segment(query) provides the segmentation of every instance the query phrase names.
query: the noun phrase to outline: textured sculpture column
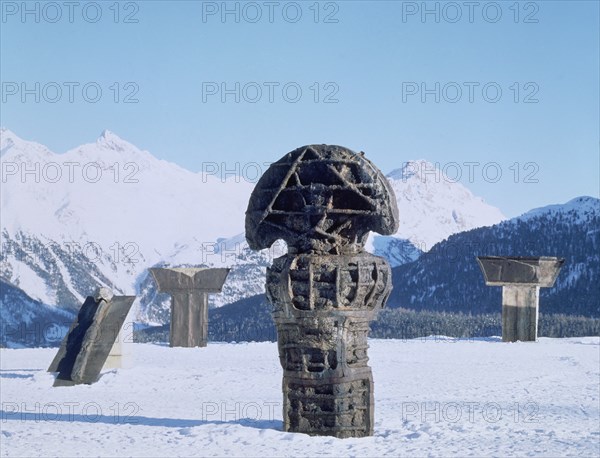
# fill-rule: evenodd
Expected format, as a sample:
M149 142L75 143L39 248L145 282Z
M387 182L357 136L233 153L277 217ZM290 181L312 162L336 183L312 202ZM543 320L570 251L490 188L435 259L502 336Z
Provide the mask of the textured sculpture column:
M503 286L502 297L502 338L505 342L528 341L536 341L538 324L539 308L539 287L553 287L564 260L556 257L501 257L489 256L477 258L488 286Z
M100 286L92 296L87 297L53 361L48 369L49 372L58 372L54 386L67 386L79 384L92 384L97 380L102 368L105 364L126 317L135 299L135 296L116 296L107 288Z
M346 438L372 435L374 412L373 380L367 357L369 322L384 305L391 290L391 269L386 261L362 250L370 230L386 235L394 233L398 227L398 210L394 194L384 176L364 155L339 146L311 145L296 149L271 165L256 185L249 202L246 218L246 239L253 250L266 249L281 238L288 244L288 254L276 259L267 271L266 291L273 308L273 316L277 326L280 363L284 369L283 384L283 417L285 431Z
M208 294L221 292L222 288L230 269L224 268L151 268L150 270L157 284L159 291L169 293L172 297L171 306L170 347L206 347L208 339Z

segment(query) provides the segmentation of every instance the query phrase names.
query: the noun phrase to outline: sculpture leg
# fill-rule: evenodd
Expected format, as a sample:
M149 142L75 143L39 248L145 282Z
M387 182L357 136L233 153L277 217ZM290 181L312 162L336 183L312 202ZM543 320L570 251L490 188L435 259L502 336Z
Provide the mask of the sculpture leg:
M208 308L207 295L203 292L195 290L190 290L187 292L177 292L172 295L172 301L171 305L172 309L170 329L170 347L207 347L208 315Z
M537 340L537 336L539 296L539 287L527 285L504 285L502 295L502 323L503 341L507 342L526 341L533 341Z

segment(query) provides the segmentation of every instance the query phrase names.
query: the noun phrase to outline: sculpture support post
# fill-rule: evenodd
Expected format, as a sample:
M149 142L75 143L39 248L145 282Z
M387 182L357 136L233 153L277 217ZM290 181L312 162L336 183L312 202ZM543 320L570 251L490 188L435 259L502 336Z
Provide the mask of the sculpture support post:
M502 338L504 342L537 341L539 309L539 287L552 287L565 260L554 257L496 257L488 256L477 258L488 286L502 286Z
M170 347L206 347L208 340L208 294L221 292L222 288L230 269L224 268L151 268L150 270L157 284L159 291L171 294Z
M186 291L176 291L172 292L170 332L170 347L206 347L208 339L208 309L207 292L200 290L193 289Z
M391 269L386 260L363 251L368 232L373 230L385 235L393 234L398 228L398 210L394 194L385 177L362 153L358 154L340 146L310 145L293 151L271 165L259 181L251 196L246 215L246 237L250 247L256 250L268 248L280 238L287 242L288 254L274 260L272 267L267 269L266 293L273 307L272 314L277 327L279 356L283 371L283 415L285 431L334 436L341 438L373 435L374 413L373 379L367 356L369 323L384 305L391 290Z
M504 342L525 341L533 341L537 340L538 317L539 291L539 286L521 285L508 285L503 286L502 295L502 337Z

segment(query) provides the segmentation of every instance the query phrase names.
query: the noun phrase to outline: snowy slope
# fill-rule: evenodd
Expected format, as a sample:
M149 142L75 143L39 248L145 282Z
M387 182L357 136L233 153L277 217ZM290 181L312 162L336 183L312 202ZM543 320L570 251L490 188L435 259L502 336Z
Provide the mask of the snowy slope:
M450 179L432 164L424 160L405 162L402 167L391 172L387 176L397 197L400 217L400 226L395 236L410 241L423 251L428 251L435 244L453 234L478 227L495 225L506 218L498 209L485 203L483 199L474 195L463 185Z
M540 216L551 217L558 215L568 218L574 223L579 223L584 222L591 217L596 217L600 216L600 200L590 196L582 196L573 199L563 204L555 204L533 209L515 218L524 222Z
M362 457L405 456L482 457L563 456L596 457L600 455L600 340L596 337L561 339L542 338L538 343L502 343L497 337L483 340L457 340L439 337L413 340L370 340L369 356L375 382L375 430L372 438L340 439L282 432L281 395L281 372L275 343L210 344L204 349L171 348L149 344L133 344L131 368L107 371L95 385L53 388L53 376L45 371L56 349L1 350L2 414L0 444L2 456L228 456L237 457L264 456L358 456Z
M40 169L38 175L7 175L3 183L2 211L5 216L1 225L11 236L21 231L40 234L59 242L65 241L92 242L108 252L115 243L134 243L137 247L136 257L151 265L175 252L179 240L195 237L199 244L213 242L219 237L232 235L243 230L244 213L253 184L232 178L226 181L214 176L190 172L172 163L160 160L108 131L103 132L96 142L78 147L63 154L55 154L33 143L23 141L7 130L2 130L2 162L17 164L19 171ZM61 178L52 183L58 173Z
M174 164L157 159L108 131L103 132L96 142L78 147L63 154L55 154L40 144L24 141L6 128L0 131L0 147L2 154L2 254L0 258L0 276L25 290L33 299L68 309L75 309L95 285L105 285L123 294L137 294L139 282L146 278L146 268L161 262L182 263L176 258L185 242L193 241L193 248L208 253L218 236L243 231L244 214L252 184L235 178L225 181L217 177L189 172ZM205 257L202 253L195 262Z
M404 162L401 168L392 171L386 176L396 196L399 210L400 222L398 231L392 237L370 234L367 246L368 251L387 258L394 267L416 260L422 252L427 252L437 243L456 233L479 227L496 224L506 219L500 210L484 202L482 198L473 195L471 191L461 184L452 180L432 164L422 159Z

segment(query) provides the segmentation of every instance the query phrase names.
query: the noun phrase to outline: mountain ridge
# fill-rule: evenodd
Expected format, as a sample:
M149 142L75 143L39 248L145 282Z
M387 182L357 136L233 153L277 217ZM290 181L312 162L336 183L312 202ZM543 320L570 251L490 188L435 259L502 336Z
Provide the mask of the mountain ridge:
M138 295L133 312L137 320L148 323L160 323L168 319L168 300L154 291L155 286L148 276L147 268L155 266L209 266L233 268L222 294L211 296L211 304L216 307L264 291L265 270L273 258L286 252L284 244L262 252L252 252L247 246L244 235L244 216L248 199L255 183L232 177L226 181L215 175L192 172L174 163L159 159L108 130L104 131L95 142L84 144L59 154L36 142L28 142L5 128L0 132L3 163L13 162L22 169L3 177L1 242L5 249L0 257L0 276L10 283L23 285L32 298L69 311L76 310L94 283L112 288L118 293ZM367 249L388 259L393 266L413 261L436 242L462 230L491 224L505 219L500 211L486 204L461 184L444 179L427 181L428 175L417 174L390 180L398 199L401 217L400 230L390 238L372 234L367 242ZM422 160L404 162L404 169L431 168L432 164ZM25 162L30 171L37 162L39 171L23 175L21 161ZM62 173L60 181L51 180L56 169ZM67 166L74 161L78 166ZM68 268L65 263L76 263Z

